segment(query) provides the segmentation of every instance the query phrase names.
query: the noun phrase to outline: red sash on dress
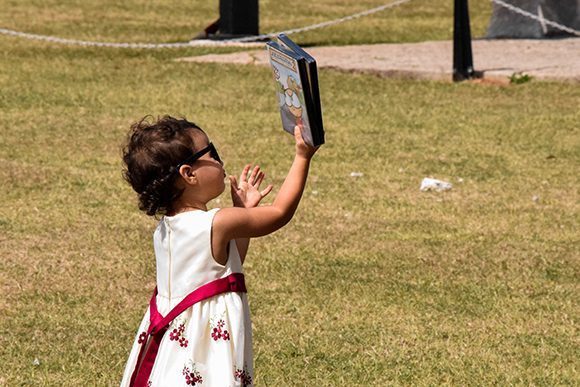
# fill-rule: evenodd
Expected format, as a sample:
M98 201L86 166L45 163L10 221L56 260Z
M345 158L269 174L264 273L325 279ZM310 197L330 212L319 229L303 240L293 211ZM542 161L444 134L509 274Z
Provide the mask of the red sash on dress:
M228 276L208 283L198 288L188 295L164 317L157 311L156 301L157 289L156 287L150 302L150 325L146 333L148 338L142 342L141 347L135 368L132 375L130 383L130 387L144 387L146 386L154 364L161 341L171 322L181 313L196 303L220 294L228 292L246 292L244 277L243 273L233 273Z

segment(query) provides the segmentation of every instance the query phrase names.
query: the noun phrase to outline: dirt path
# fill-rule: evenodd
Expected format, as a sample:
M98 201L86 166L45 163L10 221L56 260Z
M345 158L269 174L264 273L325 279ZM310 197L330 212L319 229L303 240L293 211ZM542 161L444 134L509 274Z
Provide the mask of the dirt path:
M387 77L399 77L425 79L450 80L452 73L452 41L438 41L406 44L386 44L333 47L311 47L306 50L317 59L319 67L337 69L349 72L358 72L371 73ZM580 82L580 37L566 39L534 40L474 40L472 44L473 58L475 70L482 72L484 79L507 81L508 77L515 73L523 72L537 79ZM184 58L179 61L229 63L267 65L265 50L253 50L229 54L216 54Z

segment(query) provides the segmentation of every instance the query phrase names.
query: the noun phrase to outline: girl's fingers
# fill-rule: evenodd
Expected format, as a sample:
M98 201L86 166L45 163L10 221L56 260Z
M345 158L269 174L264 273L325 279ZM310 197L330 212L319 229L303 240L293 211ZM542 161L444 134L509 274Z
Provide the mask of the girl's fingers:
M272 191L274 185L270 184L262 191L261 190L261 194L262 198L266 196Z
M249 177L248 181L251 185L255 185L255 182L257 177L259 173L259 167L257 164L253 169Z
M303 128L302 125L296 125L294 128L294 134L295 140L297 144L301 144L304 143L304 138L303 140L302 132Z
M257 175L254 181L254 185L257 187L258 186L260 181L263 180L264 176L264 172L260 171L258 171Z
M240 176L240 182L242 182L242 183L247 181L247 176L249 171L251 167L251 165L250 164L246 164Z
M229 178L231 186L232 191L237 191L239 189L238 186L236 178L232 175L230 175Z

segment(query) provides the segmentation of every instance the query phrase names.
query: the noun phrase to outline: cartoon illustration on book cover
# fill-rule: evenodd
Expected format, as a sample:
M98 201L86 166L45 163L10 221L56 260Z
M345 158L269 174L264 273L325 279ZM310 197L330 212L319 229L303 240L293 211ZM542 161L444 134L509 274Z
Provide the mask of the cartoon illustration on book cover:
M284 129L290 133L294 132L294 126L298 125L302 125L304 129L303 136L311 138L311 133L306 109L303 89L299 77L298 70L296 67L296 62L290 58L284 57L280 54L276 52L270 51L270 57L272 61L273 73L276 85L276 89L279 99L279 105Z

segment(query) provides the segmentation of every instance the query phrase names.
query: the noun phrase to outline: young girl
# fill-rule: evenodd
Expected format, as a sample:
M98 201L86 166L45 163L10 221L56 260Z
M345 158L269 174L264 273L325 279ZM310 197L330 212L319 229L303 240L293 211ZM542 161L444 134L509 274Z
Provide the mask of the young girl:
M131 127L123 158L126 165L125 178L139 195L139 208L149 215L162 215L153 236L157 270L157 287L137 333L126 367L121 386L248 386L253 384L253 368L251 326L242 266L249 246L249 238L270 234L290 221L297 208L306 182L310 161L316 150L303 141L300 128L295 128L295 157L289 172L272 205L257 206L272 189L271 185L259 191L265 176L258 166L244 168L238 180L230 175L231 194L234 207L208 210L208 202L220 195L225 189L223 164L215 148L203 130L187 120L166 116L153 123L142 120Z

